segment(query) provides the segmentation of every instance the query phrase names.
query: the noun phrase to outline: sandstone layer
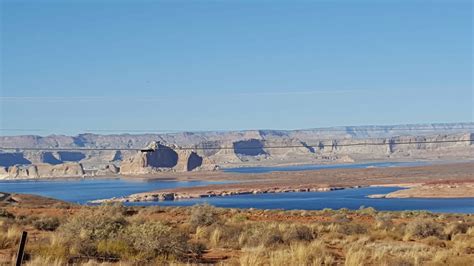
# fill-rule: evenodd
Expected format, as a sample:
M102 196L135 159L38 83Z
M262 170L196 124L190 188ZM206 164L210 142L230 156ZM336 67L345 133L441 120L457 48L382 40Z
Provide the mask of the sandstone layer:
M48 149L64 148L69 150L40 151L31 151L0 149L0 177L7 178L11 173L15 176L35 176L35 169L27 167L38 165L60 165L72 163L81 164L86 174L97 175L114 175L118 172L127 175L203 170L212 170L231 167L345 163L375 161L414 161L418 160L449 161L470 160L474 154L474 123L453 123L447 124L341 127L286 131L276 130L255 130L243 131L154 134L131 135L127 134L107 135L85 134L74 136L53 135L49 136L0 136L0 147ZM160 144L160 149L152 152L144 152L129 150L134 149L140 150L155 142Z

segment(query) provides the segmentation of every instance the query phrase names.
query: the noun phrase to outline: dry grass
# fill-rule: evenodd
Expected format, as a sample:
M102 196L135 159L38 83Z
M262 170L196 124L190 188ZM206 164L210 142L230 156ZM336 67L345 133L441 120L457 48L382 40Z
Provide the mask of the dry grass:
M0 218L0 249L14 250L22 230L36 230L35 240L30 239L27 250L29 260L27 265L62 265L67 262L79 265L140 265L153 264L181 265L189 263L215 263L235 265L398 265L471 265L474 254L474 219L473 215L433 214L425 212L378 212L369 208L359 210L289 211L277 211L218 209L205 204L201 206L177 208L154 207L150 208L112 206L84 207L72 214L53 220L20 216L12 210L4 211L6 217Z

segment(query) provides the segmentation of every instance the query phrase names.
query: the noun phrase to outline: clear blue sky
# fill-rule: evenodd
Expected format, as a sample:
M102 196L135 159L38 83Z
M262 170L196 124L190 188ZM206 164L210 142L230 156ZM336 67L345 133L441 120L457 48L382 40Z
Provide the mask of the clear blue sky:
M1 128L23 131L2 131L4 135L33 133L44 134L55 133L76 134L91 129L116 130L167 129L171 130L288 129L343 125L449 122L473 120L472 49L472 1L449 0L427 1L223 1L41 1L1 0Z

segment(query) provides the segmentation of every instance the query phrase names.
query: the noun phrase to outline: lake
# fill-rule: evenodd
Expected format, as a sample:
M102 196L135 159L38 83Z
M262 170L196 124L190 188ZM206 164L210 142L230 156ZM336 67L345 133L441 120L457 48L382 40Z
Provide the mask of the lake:
M358 209L362 206L374 208L378 210L425 210L436 212L474 213L474 199L470 198L454 199L375 199L367 198L368 195L389 193L401 189L394 187L369 187L365 188L338 190L327 192L311 192L243 195L227 197L216 197L176 201L129 203L131 205L147 206L151 205L174 206L187 206L206 202L219 207L275 209L300 209L315 210L327 208L336 209L344 208L353 209ZM225 182L184 181L162 181L152 180L146 181L116 178L106 179L54 180L28 181L24 180L14 181L0 181L0 191L41 195L75 203L84 204L92 200L126 196L131 194L161 189L167 189L180 187L201 186L211 184L221 184ZM412 166L427 164L426 162L416 162L412 163L404 162L393 163L385 162L379 163L327 165L312 165L277 167L256 167L225 169L225 171L243 173L259 173L275 171L287 171L308 170L332 168L350 168L383 167Z
M116 197L126 196L131 194L161 189L166 189L180 187L201 186L211 184L221 184L224 182L211 182L191 181L187 182L179 181L146 181L116 178L108 179L52 180L44 180L38 181L34 180L8 181L0 181L0 192L11 192L29 194L34 194L63 200L75 203L84 204L92 200Z
M372 207L378 210L388 210L392 211L411 210L425 210L433 212L460 213L474 213L474 199L470 198L452 199L379 199L366 198L368 195L389 193L401 189L396 187L367 187L332 191L326 192L301 192L240 195L236 196L203 198L179 201L149 202L130 203L130 205L147 206L153 205L170 206L188 206L203 203L208 203L217 207L238 208L277 209L293 210L291 209L320 210L326 208L336 209L345 208L356 210L363 206L366 207Z

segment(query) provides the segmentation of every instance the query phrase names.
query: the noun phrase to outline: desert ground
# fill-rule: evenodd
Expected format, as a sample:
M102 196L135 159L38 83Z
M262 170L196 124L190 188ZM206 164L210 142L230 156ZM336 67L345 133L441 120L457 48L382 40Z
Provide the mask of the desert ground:
M21 231L29 232L24 265L198 265L206 264L229 265L416 265L470 265L474 259L474 217L470 214L435 214L421 211L381 212L368 208L352 211L348 210L294 211L238 209L225 209L204 205L189 207L126 207L119 205L81 206L36 196L3 193L4 197L0 203L0 265L11 265L14 261Z

